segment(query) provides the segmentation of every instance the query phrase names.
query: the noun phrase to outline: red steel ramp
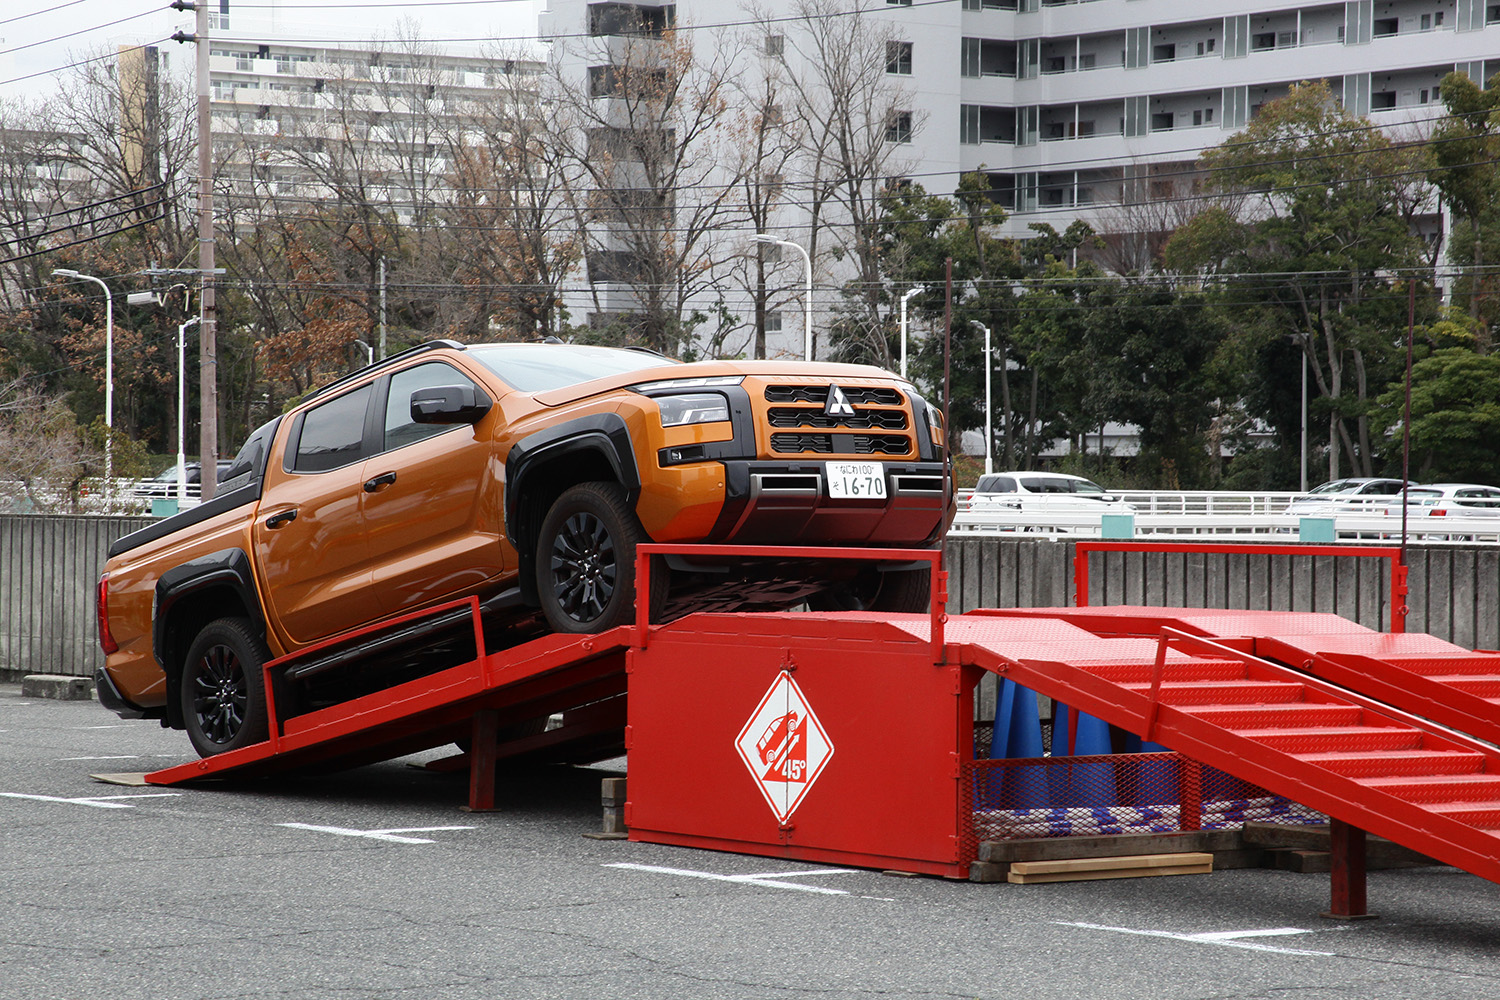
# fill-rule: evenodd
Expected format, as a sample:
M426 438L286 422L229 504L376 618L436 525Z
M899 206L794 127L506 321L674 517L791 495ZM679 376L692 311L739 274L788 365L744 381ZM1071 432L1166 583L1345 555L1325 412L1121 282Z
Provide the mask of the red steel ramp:
M1424 633L1380 633L1332 614L1319 613L1109 606L1061 609L983 610L975 614L1017 617L1060 618L1101 636L1156 636L1165 627L1222 641L1368 696L1389 705L1494 744L1500 744L1500 651L1474 652Z
M862 614L700 615L650 631L645 648L633 654L630 713L632 733L629 823L633 839L960 875L969 860L948 851L966 819L964 800L951 810L959 761L973 756L972 734L962 735L972 706L965 695L987 670L1347 823L1494 881L1500 881L1500 751L1396 708L1255 655L1253 636L1223 641L1168 628L1155 637L1099 637L1060 609L1011 616L972 614L947 618L934 654L932 623L924 616ZM753 736L763 719L749 708L780 697L792 721L816 715L818 738L830 748L804 762L823 770L800 784L757 774ZM1281 622L1283 633L1358 634L1321 617ZM746 767L764 787L766 802L756 797Z

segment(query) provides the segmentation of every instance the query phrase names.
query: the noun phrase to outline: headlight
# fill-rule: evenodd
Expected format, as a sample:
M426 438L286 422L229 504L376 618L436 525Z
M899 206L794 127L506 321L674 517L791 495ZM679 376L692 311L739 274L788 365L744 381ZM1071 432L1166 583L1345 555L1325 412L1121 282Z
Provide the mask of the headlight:
M727 399L719 394L705 393L656 397L663 427L667 427L727 420L731 419Z

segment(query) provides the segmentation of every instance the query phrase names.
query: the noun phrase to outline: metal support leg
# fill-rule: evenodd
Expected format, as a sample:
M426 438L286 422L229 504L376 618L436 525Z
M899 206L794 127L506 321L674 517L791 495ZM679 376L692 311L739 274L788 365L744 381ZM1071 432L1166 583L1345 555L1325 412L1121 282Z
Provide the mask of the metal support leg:
M1366 919L1374 915L1367 913L1366 884L1366 836L1363 830L1337 819L1332 819L1330 827L1331 855L1331 895L1330 910L1321 915L1334 919Z
M467 811L474 812L494 811L495 805L496 777L496 756L498 732L498 713L492 709L482 709L473 714L471 744L468 755L470 759L470 787Z

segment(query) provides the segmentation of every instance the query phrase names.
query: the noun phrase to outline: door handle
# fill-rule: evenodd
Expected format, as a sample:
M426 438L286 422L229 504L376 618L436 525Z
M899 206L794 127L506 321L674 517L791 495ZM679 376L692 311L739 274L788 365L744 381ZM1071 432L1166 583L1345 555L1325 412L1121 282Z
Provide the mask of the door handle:
M298 508L292 508L277 513L269 517L265 522L266 528L274 530L296 519L298 515Z
M377 476L367 481L363 485L364 492L373 493L381 489L382 487L391 485L395 483L397 479L397 473L393 471Z

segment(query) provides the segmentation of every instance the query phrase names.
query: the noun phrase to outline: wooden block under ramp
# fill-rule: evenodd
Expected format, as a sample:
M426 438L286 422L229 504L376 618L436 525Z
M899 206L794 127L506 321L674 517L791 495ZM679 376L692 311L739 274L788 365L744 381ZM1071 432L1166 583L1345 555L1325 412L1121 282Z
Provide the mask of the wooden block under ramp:
M1213 854L1185 853L1049 860L1011 863L1007 881L1021 884L1076 881L1210 873L1213 869Z

